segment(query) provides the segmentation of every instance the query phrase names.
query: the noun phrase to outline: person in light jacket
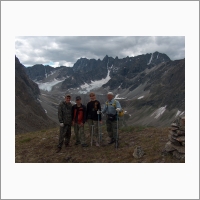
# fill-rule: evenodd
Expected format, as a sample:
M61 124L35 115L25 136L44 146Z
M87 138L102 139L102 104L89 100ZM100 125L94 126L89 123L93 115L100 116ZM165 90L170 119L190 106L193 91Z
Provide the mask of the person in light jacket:
M108 92L107 94L107 98L108 100L106 101L104 109L102 111L103 115L105 112L106 116L106 123L108 135L110 138L109 144L115 143L118 138L117 137L117 119L118 121L117 116L118 118L117 112L121 111L121 109L122 109L120 104L119 101L115 100L114 98L114 94L112 92Z

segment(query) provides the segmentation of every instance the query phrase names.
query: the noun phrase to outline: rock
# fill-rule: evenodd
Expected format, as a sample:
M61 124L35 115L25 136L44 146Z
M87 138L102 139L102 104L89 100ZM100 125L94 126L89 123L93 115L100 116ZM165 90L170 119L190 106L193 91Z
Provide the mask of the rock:
M175 139L180 142L185 142L185 136L180 136Z
M180 128L180 130L185 132L185 126L180 126L179 130Z
M177 158L178 159L184 159L185 158L185 154L183 153L181 153L177 151L173 151L173 156Z
M143 149L139 146L137 146L134 150L133 157L138 159L139 158L143 157L144 153Z
M175 157L178 159L184 159L185 157L185 117L179 117L170 125L173 126L169 128L169 133L168 135L169 141L166 143L164 151L165 154L162 155L166 155L166 153L172 153L174 157Z
M175 131L179 129L178 127L169 127L168 129L172 131Z
M176 137L174 137L170 134L168 134L168 137L172 144L179 146L181 145L180 142L176 140Z
M180 136L184 136L185 135L185 131L181 130L177 130L176 133Z
M179 128L178 124L174 122L174 123L171 124L172 127Z
M174 151L175 149L173 146L171 141L168 141L165 145L165 151L170 152L170 151Z
M180 122L180 126L183 127L184 126L185 128L185 117L181 117Z
M180 153L185 153L185 147L183 146L177 146L173 144L172 143L172 147L178 151Z
M169 131L170 135L174 136L178 136L177 132L175 131L171 131L173 130Z

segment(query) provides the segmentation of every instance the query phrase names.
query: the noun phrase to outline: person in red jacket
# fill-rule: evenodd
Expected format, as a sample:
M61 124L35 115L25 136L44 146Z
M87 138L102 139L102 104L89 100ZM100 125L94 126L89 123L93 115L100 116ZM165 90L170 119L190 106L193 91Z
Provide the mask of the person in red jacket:
M76 141L75 145L81 144L83 148L84 147L88 147L88 146L85 142L84 123L85 125L86 117L86 106L82 105L81 101L81 97L79 96L77 96L76 99L76 103L73 107L72 105L72 125L74 126L74 130L76 138Z

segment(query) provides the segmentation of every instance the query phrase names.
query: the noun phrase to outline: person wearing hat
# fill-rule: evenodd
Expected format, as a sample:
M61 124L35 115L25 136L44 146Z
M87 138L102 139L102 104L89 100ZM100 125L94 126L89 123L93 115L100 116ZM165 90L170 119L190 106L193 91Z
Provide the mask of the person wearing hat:
M99 123L103 123L101 121L101 114L98 114L98 111L101 112L101 105L99 101L95 99L97 98L96 97L95 93L91 92L89 96L90 96L90 100L87 104L87 112L86 117L88 125L89 123L90 137L92 134L92 125L94 125L94 141L96 144L96 146L99 146L98 139L98 133L99 129L98 124L99 126L98 122L99 120Z
M107 95L107 97L108 101L106 101L104 109L102 111L103 114L106 113L106 121L107 131L110 138L110 140L108 144L111 144L116 142L117 132L117 112L121 111L121 107L120 102L114 99L114 94L112 92L108 92Z
M71 134L72 116L72 110L71 97L68 93L66 96L65 94L65 101L61 102L58 107L58 118L60 125L60 131L58 147L57 154L62 148L62 146L65 140L65 145L66 147L70 147L69 143L70 143Z
M78 96L76 98L76 104L72 106L72 125L74 126L74 130L76 138L76 142L75 145L81 144L83 148L84 147L88 147L88 146L85 142L84 123L85 125L86 119L86 106L84 106L81 102L81 98L82 97Z

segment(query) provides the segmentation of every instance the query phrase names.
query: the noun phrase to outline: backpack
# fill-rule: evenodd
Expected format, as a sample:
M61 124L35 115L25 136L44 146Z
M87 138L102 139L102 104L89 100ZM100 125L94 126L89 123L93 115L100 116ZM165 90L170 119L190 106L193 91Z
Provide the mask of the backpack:
M120 117L124 116L124 110L122 108L121 111L120 110L118 116ZM113 104L112 104L115 108L116 110L116 101L115 99ZM106 101L106 105L108 106L108 101Z

